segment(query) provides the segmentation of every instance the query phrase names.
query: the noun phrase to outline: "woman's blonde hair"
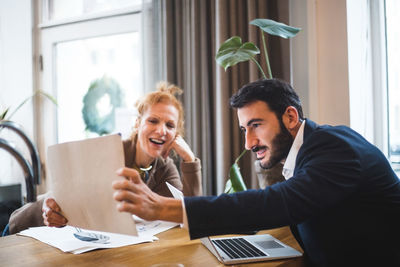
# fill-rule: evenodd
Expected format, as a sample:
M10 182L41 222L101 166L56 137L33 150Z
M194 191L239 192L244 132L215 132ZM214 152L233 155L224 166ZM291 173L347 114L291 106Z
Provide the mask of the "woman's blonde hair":
M137 109L138 113L138 120L140 121L142 116L148 108L155 104L160 103L169 104L174 106L178 110L178 114L177 133L182 136L184 135L184 113L182 103L174 95L179 95L183 93L182 89L173 84L169 84L168 82L163 81L158 83L156 87L156 91L149 93L145 95L137 101L135 105ZM137 130L135 127L132 137L136 137Z

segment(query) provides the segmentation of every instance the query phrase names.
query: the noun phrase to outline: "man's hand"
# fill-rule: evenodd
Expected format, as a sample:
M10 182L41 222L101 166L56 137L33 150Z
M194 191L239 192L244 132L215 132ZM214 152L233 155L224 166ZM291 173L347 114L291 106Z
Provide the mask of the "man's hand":
M43 214L42 215L44 222L45 225L48 226L58 227L62 227L66 225L68 221L61 213L61 209L53 198L46 198L43 203L42 210Z
M182 158L184 162L191 162L195 161L195 157L194 154L189 146L183 138L179 135L178 134L167 150L163 153L163 157L166 158L171 150L175 150L178 155Z
M122 180L114 181L112 185L116 191L114 194L114 199L119 202L117 205L117 210L121 212L128 212L136 215L146 220L164 220L182 223L182 205L181 200L177 200L172 198L163 197L150 190L143 182L136 170L129 168L122 168L117 171L118 175L126 177L126 180Z

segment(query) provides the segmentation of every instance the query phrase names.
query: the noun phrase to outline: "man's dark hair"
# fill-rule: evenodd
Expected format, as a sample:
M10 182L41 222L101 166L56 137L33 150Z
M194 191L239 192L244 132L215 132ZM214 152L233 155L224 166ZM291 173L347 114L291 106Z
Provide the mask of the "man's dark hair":
M235 94L230 98L230 103L231 107L236 108L241 108L249 104L258 100L267 103L269 107L276 115L279 120L281 120L282 116L285 111L287 107L292 106L296 108L298 112L300 120L303 120L303 113L302 109L301 102L297 94L289 83L283 81L278 79L263 79L248 84L244 86Z

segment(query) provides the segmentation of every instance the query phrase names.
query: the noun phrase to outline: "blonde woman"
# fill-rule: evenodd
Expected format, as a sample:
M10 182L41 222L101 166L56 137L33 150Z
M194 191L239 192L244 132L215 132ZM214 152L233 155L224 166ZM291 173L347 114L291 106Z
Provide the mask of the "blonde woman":
M183 192L185 196L202 195L201 170L200 160L194 156L193 152L183 138L184 126L184 114L182 104L174 95L183 93L180 88L162 81L157 86L157 90L147 94L138 101L136 105L138 111L138 115L131 138L123 142L125 158L125 166L136 169L139 173L142 179L152 191L164 196L172 196L165 183L166 181ZM17 210L11 215L9 223L9 231L12 235L29 227L43 225L60 227L65 225L69 221L60 214L61 209L53 198L42 196L37 202L28 204ZM180 167L182 175L181 177L172 159L168 155L173 150L182 160Z

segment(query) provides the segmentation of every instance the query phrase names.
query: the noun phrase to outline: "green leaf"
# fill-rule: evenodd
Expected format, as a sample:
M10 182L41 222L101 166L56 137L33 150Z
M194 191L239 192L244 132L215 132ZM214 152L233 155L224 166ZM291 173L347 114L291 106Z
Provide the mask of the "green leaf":
M238 162L243 156L247 151L248 150L244 149L235 161L234 163L238 164Z
M295 36L301 29L302 28L298 28L286 25L286 24L274 21L275 20L265 19L256 19L252 21L249 24L257 26L265 32L271 35L278 36L284 38L291 38Z
M231 183L232 183L232 187L235 192L238 192L247 190L246 186L241 175L239 166L235 163L236 164L233 164L230 170L230 175L229 175Z
M232 184L230 179L228 179L225 186L224 193L230 194L235 192L233 189Z
M5 109L0 115L0 120L4 120L9 110L9 107Z
M28 101L33 97L37 95L37 94L41 94L48 98L50 100L56 105L58 105L56 99L52 96L45 92L41 90L37 90L31 95L22 101L17 107L8 117L8 119L11 119L12 116Z
M57 100L51 95L41 90L37 90L35 93L35 95L37 94L41 94L46 97L57 106L58 106Z
M220 47L217 53L216 58L217 63L222 66L226 70L228 67L236 65L237 63L247 61L253 59L255 55L259 54L260 52L257 46L250 42L244 43L243 45L241 38L237 36L234 36L225 41Z
M228 193L228 194L247 190L246 186L241 175L239 165L238 167L238 162L242 156L246 153L247 150L244 150L235 161L235 163L231 166L228 180L225 187L224 193Z

